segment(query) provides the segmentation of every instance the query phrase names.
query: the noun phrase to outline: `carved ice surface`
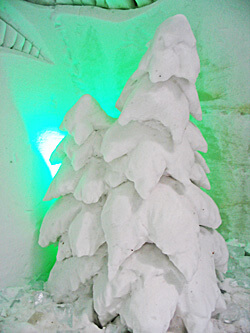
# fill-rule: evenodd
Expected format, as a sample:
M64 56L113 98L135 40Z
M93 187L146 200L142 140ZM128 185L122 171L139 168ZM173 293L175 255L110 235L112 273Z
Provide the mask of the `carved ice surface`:
M32 3L48 6L51 5L71 5L94 6L103 8L114 9L133 9L138 7L142 7L153 3L158 0L25 0Z
M30 41L18 30L5 21L0 17L0 49L1 47L5 49L14 50L26 55L37 58L39 60L46 61L44 62L52 63L51 60L47 59L44 55L39 48Z
M68 325L70 327L72 327L73 321L73 308L72 304L56 304L53 308L55 315L56 318L58 322Z
M227 309L218 282L227 269L228 252L225 242L215 229L220 225L221 219L216 203L198 187L210 188L206 174L210 172L205 160L197 151L207 152L207 145L199 130L189 120L190 114L200 121L201 113L195 82L199 72L199 60L196 49L196 42L187 19L182 15L178 15L162 23L135 73L129 79L116 105L122 113L117 121L107 116L96 101L90 95L84 95L66 115L60 128L68 132L51 157L52 162L62 161L62 165L52 182L44 199L59 198L46 214L40 233L40 245L44 246L59 240L58 256L47 283L47 290L58 304L54 309L56 319L75 329L83 328L86 332L111 331L124 332L128 330L138 333L164 333L180 324L180 332L203 333L213 332L212 315ZM224 323L239 319L232 310L223 313ZM72 311L80 301L83 305L76 312ZM241 263L241 267L249 266L245 258Z
M50 295L47 293L43 291L37 291L36 293L35 291L33 298L34 296L34 305L37 306L43 305L50 302L51 300Z
M239 319L240 314L240 310L238 306L234 304L230 304L230 306L220 315L220 319L225 323L230 324L234 322Z

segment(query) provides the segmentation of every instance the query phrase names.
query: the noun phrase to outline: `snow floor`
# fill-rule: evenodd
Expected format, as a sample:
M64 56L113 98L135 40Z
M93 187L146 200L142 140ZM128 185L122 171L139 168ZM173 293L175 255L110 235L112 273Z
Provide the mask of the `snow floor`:
M98 332L119 333L125 332L122 328L114 324L108 325L108 327L101 330L97 326L91 325L87 328L75 329L74 324L76 320L75 315L75 304L56 304L48 293L44 291L44 283L41 281L35 281L24 287L10 287L0 291L0 332L9 333L50 332L80 332L91 333ZM235 239L227 242L230 256L229 260L228 271L223 282L219 284L228 308L222 313L215 315L212 320L214 325L214 333L224 332L233 333L250 333L250 244L241 244Z

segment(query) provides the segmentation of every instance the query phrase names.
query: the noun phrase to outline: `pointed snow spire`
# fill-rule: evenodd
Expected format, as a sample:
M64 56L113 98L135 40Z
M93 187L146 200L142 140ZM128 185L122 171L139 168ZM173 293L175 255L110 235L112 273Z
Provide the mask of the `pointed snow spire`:
M121 125L125 125L131 121L148 121L155 120L161 122L171 133L175 142L180 143L182 140L184 131L188 124L189 114L192 114L197 120L201 120L202 115L198 95L195 86L195 82L200 70L200 66L199 59L196 48L196 41L186 17L182 15L177 15L162 23L159 27L146 53L142 59L137 70L128 81L120 97L117 102L116 107L122 112L118 121Z
M154 83L166 81L171 77L174 76L186 79L194 84L200 71L200 63L196 48L196 41L187 18L183 15L179 14L164 21L158 28L153 39L149 44L149 48L139 64L139 67L132 77L135 79L139 77L142 72L149 72L150 80Z

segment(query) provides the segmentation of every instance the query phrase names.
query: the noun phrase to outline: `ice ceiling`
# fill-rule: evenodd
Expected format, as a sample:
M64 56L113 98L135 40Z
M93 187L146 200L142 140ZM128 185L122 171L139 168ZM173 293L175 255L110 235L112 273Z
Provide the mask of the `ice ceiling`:
M133 9L145 6L151 4L158 0L25 0L25 1L37 4L44 5L84 5L93 6L110 9Z

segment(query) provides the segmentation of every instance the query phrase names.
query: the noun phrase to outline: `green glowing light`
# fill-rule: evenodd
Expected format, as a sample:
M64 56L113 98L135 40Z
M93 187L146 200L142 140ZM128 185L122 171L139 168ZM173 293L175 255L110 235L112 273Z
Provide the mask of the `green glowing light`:
M60 166L60 164L52 165L51 164L49 160L51 155L51 154L59 143L63 138L64 136L62 133L55 131L48 130L39 135L37 142L38 149L43 157L51 173L51 174L53 178Z

